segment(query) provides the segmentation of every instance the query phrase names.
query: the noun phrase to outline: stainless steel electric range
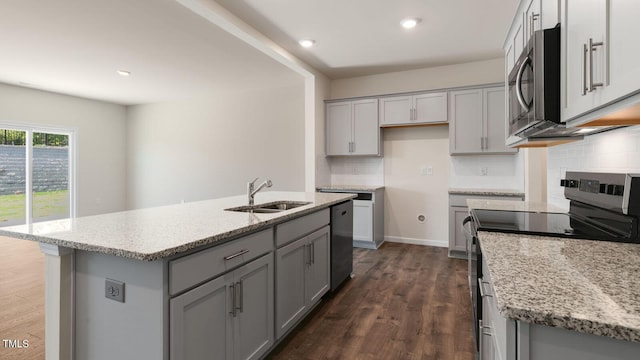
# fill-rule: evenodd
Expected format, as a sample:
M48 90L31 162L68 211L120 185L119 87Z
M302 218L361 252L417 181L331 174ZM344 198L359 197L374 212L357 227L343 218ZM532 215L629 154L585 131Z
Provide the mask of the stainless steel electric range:
M480 241L477 236L477 231L486 231L605 241L612 241L630 243L640 243L640 235L638 230L640 215L640 174L577 172L566 172L566 178L561 181L560 186L564 187L564 196L571 201L568 213L553 213L473 209L471 215L464 220L462 226L468 226L467 249L469 264L469 284L473 309L473 325L476 350L479 351L479 324L482 314L482 303L477 282L482 278L482 255L480 247Z

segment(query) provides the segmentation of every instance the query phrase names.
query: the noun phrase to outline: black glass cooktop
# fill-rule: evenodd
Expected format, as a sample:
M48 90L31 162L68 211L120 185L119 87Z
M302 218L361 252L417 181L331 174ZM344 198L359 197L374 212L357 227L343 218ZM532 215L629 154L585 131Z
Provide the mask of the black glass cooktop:
M563 237L626 242L630 240L626 237L613 231L591 225L577 219L566 213L547 213L493 210L473 210L472 212L477 230L525 234L559 237Z

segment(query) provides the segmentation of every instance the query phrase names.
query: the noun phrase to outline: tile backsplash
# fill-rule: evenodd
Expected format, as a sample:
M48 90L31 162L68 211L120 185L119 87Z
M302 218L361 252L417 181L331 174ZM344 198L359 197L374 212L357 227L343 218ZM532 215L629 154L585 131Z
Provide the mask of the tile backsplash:
M622 173L632 172L636 173L640 172L640 133L640 126L632 126L585 137L584 141L579 141L549 148L547 155L547 202L560 207L567 209L569 203L564 197L563 189L558 185L567 171L617 172Z
M330 160L331 174L331 184L338 185L384 185L384 159L380 157L337 157Z
M499 189L511 189L524 191L524 165L523 154L522 151L514 155L451 156L450 179L450 188Z

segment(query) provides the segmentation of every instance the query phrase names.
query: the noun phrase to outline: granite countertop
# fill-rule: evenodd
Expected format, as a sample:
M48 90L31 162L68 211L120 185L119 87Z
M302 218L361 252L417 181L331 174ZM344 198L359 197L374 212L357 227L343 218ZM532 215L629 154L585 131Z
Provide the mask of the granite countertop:
M328 191L332 190L339 191L362 191L373 192L380 189L384 189L384 186L376 185L327 185L325 186L318 186L316 190L323 191Z
M483 255L493 282L494 295L500 314L507 318L531 323L577 331L583 333L599 335L627 341L640 342L640 254L640 245L610 242L486 232L478 232Z
M70 248L97 252L130 258L151 261L174 255L203 245L210 244L292 219L341 202L353 198L354 194L285 192L261 192L256 195L254 203L259 204L282 200L311 202L310 204L277 213L251 213L228 211L223 209L246 205L247 199L246 195L210 200L91 216L0 228L0 235L16 238L36 241Z
M529 202L514 200L501 200L479 199L468 199L467 204L470 210L476 209L489 210L521 211L528 212L536 212L559 213L566 213L567 211L551 204L538 202Z
M448 193L454 195L469 195L492 196L504 196L523 197L525 196L524 192L520 190L510 189L483 189L461 188L450 188Z

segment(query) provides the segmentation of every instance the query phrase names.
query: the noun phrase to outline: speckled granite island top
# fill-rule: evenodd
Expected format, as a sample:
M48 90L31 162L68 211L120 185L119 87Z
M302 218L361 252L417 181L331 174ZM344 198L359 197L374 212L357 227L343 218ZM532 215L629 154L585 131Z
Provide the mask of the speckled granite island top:
M379 189L384 189L384 186L368 185L327 185L323 186L317 187L317 190L322 191L332 191L330 190L339 191L362 191L373 192Z
M267 203L281 200L310 202L310 204L277 213L251 213L227 211L223 209L244 205L248 202L246 195L174 205L135 210L25 225L0 228L0 235L36 241L70 248L97 252L141 260L155 260L174 255L203 245L210 244L295 218L347 200L355 196L351 194L325 193L263 192L256 194L255 204Z
M640 342L640 245L609 242L496 233L482 231L478 233L484 260L487 264L493 285L495 298L500 314L505 318L603 336L627 341Z

